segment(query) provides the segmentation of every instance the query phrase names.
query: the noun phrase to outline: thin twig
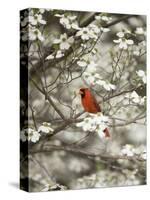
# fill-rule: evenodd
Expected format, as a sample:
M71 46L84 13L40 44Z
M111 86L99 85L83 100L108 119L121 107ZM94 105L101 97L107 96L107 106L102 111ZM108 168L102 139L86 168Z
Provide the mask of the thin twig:
M37 127L35 118L34 114L34 110L30 104L29 105L29 106L31 110L32 117L35 129L38 130Z

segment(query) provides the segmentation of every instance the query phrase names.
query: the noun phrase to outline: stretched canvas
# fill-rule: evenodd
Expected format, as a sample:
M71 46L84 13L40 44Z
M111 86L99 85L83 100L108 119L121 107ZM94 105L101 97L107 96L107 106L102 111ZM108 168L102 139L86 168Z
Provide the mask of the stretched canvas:
M120 14L97 12L59 10L34 8L31 8L20 11L20 189L31 192L93 188L142 185L146 183L146 16L129 14Z

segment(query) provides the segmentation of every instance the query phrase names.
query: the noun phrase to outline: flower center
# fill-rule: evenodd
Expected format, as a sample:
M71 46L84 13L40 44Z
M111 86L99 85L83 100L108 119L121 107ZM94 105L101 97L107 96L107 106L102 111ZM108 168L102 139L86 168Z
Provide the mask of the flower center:
M38 31L36 30L34 31L35 35L38 35Z
M32 137L33 135L33 131L29 133L29 136Z
M88 33L85 29L83 32L83 34L87 34Z
M67 39L66 38L62 38L62 40L64 43Z

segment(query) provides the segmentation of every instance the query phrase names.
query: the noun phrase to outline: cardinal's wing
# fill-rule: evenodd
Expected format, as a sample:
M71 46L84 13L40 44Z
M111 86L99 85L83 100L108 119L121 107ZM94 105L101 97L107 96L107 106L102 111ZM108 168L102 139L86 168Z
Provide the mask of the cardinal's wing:
M100 106L97 101L95 97L92 95L92 98L93 104L97 110L97 112L101 112L101 110Z

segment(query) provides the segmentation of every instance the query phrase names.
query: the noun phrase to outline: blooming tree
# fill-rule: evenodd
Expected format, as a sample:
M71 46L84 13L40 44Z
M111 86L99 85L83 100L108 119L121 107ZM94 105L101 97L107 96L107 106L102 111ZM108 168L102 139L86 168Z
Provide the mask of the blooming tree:
M72 188L102 187L120 185L131 185L144 184L146 181L145 175L146 167L146 152L145 148L146 128L146 47L146 39L145 16L121 15L102 13L93 13L70 11L66 11L43 9L29 9L21 13L21 70L28 75L28 80L21 79L21 131L20 135L22 152L21 158L22 180L26 177L25 167L27 162L29 162L29 177L35 183L30 186L31 191L43 191ZM81 102L81 98L78 93L81 87L89 88L102 108L103 113L92 114L84 112ZM107 127L110 131L111 137L106 139L103 131ZM24 82L29 82L28 88L29 95L26 90L27 84ZM68 174L72 174L73 182L68 175ZM28 155L24 152L28 146ZM41 175L39 168L45 175Z

